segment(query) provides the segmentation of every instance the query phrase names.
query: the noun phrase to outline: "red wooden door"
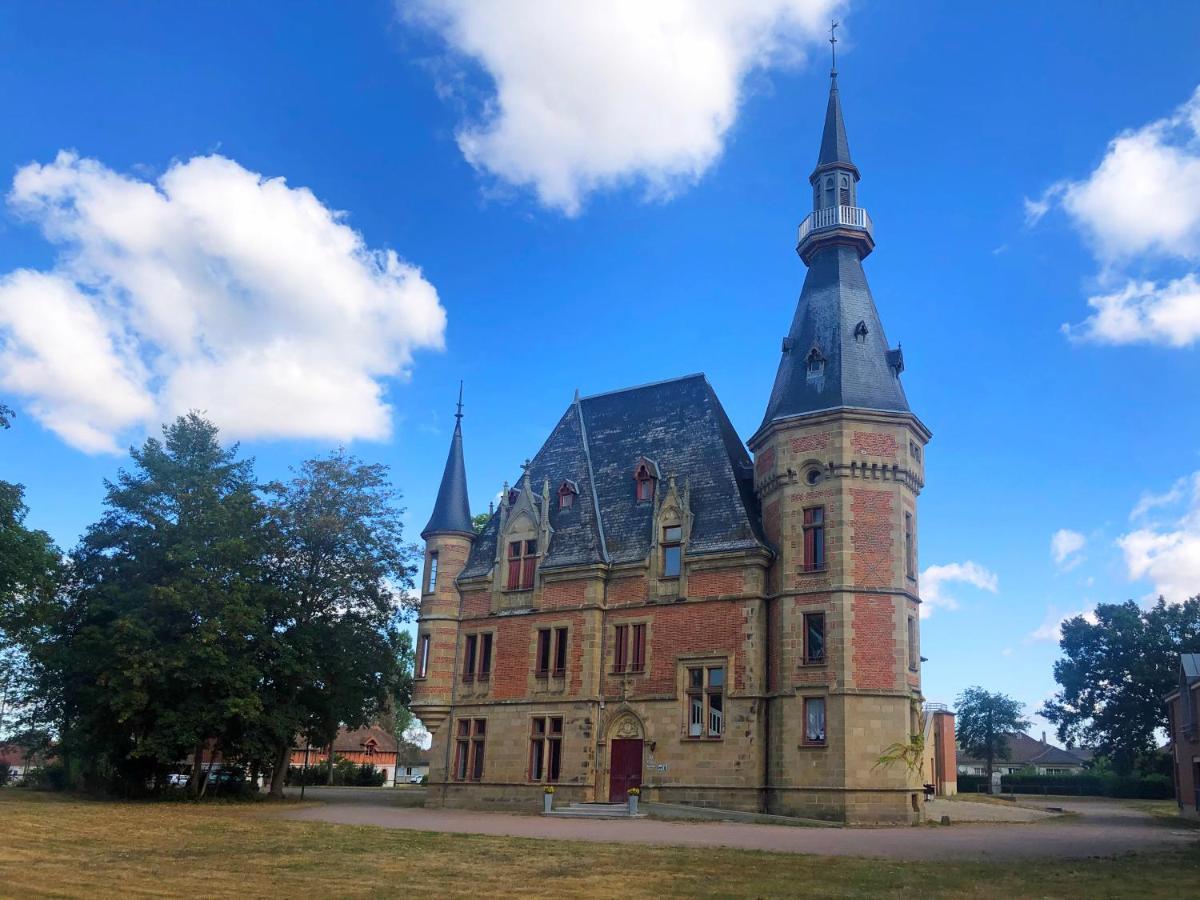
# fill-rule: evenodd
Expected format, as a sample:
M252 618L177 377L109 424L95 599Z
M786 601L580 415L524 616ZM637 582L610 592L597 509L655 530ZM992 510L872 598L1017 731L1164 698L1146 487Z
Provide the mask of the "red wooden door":
M638 739L613 739L611 743L610 786L609 802L626 802L627 792L630 788L641 786L643 740Z

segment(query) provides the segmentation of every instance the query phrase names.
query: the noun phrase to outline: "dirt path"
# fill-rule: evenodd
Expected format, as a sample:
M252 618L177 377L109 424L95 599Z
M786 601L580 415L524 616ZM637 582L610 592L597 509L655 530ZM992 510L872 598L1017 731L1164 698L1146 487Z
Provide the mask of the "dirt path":
M1059 804L1080 816L1050 819L1032 824L966 824L949 826L827 829L717 822L672 822L649 820L565 820L526 815L399 806L388 793L342 797L312 792L312 798L327 800L323 805L283 814L290 819L427 831L531 838L680 846L715 846L792 853L916 860L982 861L1043 858L1082 858L1196 845L1200 833L1116 804L1063 802Z

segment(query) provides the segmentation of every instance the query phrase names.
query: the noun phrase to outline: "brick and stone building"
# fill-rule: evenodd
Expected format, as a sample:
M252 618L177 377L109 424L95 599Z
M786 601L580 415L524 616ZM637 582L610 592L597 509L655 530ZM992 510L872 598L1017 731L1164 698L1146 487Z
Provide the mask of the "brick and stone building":
M1200 653L1187 653L1180 656L1177 688L1164 699L1168 709L1170 748L1173 756L1176 797L1182 814L1197 817L1200 813Z
M478 535L472 527L464 466L461 407L435 509L423 535L426 547L413 709L433 734L429 803L537 807L544 784L552 783L564 801L619 800L638 785L646 799L853 821L915 821L923 813L920 772L876 765L881 752L920 733L921 671L917 570L917 498L924 481L924 448L931 434L910 410L900 380L904 358L888 344L861 263L874 248L873 225L856 197L860 174L850 157L835 71L812 186L813 210L800 227L797 250L808 271L761 424L744 444L703 374L573 400Z

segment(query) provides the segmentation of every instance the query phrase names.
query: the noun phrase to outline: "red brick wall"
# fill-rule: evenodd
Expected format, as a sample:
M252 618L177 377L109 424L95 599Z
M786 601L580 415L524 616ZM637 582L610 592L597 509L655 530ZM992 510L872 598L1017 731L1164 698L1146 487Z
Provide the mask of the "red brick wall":
M772 469L775 463L776 455L774 448L768 448L759 454L755 462L756 471L760 476Z
M586 580L573 580L571 581L550 583L543 586L541 607L545 609L582 606L586 598Z
M674 694L676 689L677 658L681 655L730 655L733 661L730 677L731 687L744 690L745 682L743 644L748 626L745 609L740 602L685 603L614 614L606 617L610 641L613 627L623 620L650 620L647 675L633 677L628 680L630 696ZM619 695L620 679L608 675L606 679L606 694L611 697ZM611 667L607 659L604 666Z
M895 458L898 448L896 439L892 434L883 433L855 431L852 436L852 447L857 454Z
M560 612L552 614L497 618L494 626L496 633L493 649L493 670L489 697L494 700L521 699L529 695L529 684L535 664L536 631L540 628L569 627L569 640L567 670L569 694L578 694L582 687L582 653L584 616L579 613L565 615Z
M490 609L490 592L485 590L467 591L462 594L462 613L464 617L476 617L489 615Z
M610 605L618 605L630 603L641 603L647 599L648 591L646 580L641 577L616 579L609 584L608 593L608 601Z
M796 437L791 440L791 449L793 453L800 453L827 449L831 441L832 436L830 432L822 432Z
M853 521L851 541L853 557L854 583L860 586L873 586L890 585L892 581L893 561L892 555L893 545L892 530L893 508L893 497L890 492L867 489L851 489L851 510Z
M742 569L723 569L697 572L688 576L687 587L689 596L698 597L710 597L722 595L739 594L744 593L744 574Z
M897 687L895 674L896 646L893 600L887 596L855 595L853 601L852 639L852 653L854 668L854 685L861 689L893 689Z
M1194 757L1200 757L1200 738L1190 739L1184 737L1182 723L1183 712L1181 698L1177 697L1171 700L1171 720L1173 728L1172 740L1177 778L1178 799L1186 814L1194 815L1198 813L1195 801L1196 782ZM1200 695L1196 698L1200 703Z

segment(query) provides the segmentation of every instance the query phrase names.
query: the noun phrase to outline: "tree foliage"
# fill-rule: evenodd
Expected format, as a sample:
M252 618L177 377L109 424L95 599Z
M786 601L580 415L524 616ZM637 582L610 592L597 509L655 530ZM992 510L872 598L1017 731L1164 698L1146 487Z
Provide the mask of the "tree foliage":
M1060 690L1042 706L1041 714L1056 725L1059 739L1070 744L1083 744L1108 757L1118 774L1129 774L1158 744L1157 732L1167 729L1167 713L1162 698L1176 686L1180 652L1200 652L1200 597L1173 606L1161 599L1145 610L1132 601L1097 606L1093 622L1080 615L1062 624L1060 645L1064 656L1054 664L1054 675Z
M1006 735L1029 728L1029 722L1023 718L1023 704L1001 693L991 693L978 686L972 686L963 691L956 700L956 734L960 747L968 756L986 759L986 772L990 785L995 759L1007 759L1010 751Z

